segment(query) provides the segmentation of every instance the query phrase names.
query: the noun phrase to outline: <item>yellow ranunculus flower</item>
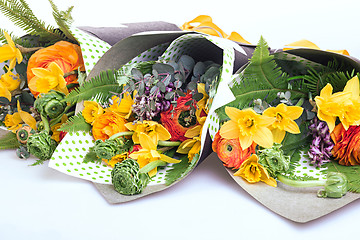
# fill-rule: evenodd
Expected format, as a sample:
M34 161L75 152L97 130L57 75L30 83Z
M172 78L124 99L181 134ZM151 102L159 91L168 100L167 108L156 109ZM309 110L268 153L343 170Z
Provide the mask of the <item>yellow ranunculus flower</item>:
M131 122L125 124L125 127L129 129L130 131L134 131L134 134L132 135L132 139L135 145L140 143L140 139L139 137L141 133L145 134L145 135L149 136L156 145L159 140L163 140L163 141L167 140L171 138L171 136L167 129L165 128L160 124L154 121L148 121L146 120L142 122L137 122L134 124Z
M117 113L121 115L126 119L128 119L130 116L132 112L132 110L133 100L129 92L126 92L120 102L119 101L119 97L115 96L112 97L112 99L113 103L110 105L109 110L110 110Z
M263 147L268 148L273 145L273 136L271 131L267 128L275 122L275 118L264 116L257 114L254 110L250 108L242 110L236 108L230 107L226 107L225 110L226 114L229 116L230 120L225 123L220 129L220 134L222 138L229 139L239 138L240 144L243 150L249 147L254 142Z
M17 108L18 112L15 113L11 115L11 114L6 115L4 123L5 125L8 129L9 130L15 133L22 125L24 123L28 125L33 129L36 130L36 121L34 117L30 114L26 112L21 110L20 104L18 100L17 104Z
M260 164L259 164L257 155L253 154L248 159L243 162L238 171L234 173L235 176L239 176L245 179L247 182L252 183L256 183L260 181L264 182L269 185L275 187L277 186L276 180L269 175L267 170Z
M141 168L145 166L149 163L155 161L160 160L164 161L168 163L179 163L180 161L159 153L157 150L157 143L154 142L152 138L144 133L141 132L139 135L139 139L141 147L143 148L138 151L132 153L128 156L131 158L137 160L138 163L140 167ZM150 177L154 176L157 172L157 168L155 168L148 173Z
M274 107L270 107L266 109L262 114L266 116L275 118L275 122L271 125L270 129L272 132L274 138L274 142L279 143L284 139L286 131L291 133L296 134L300 133L300 130L298 126L294 120L300 117L304 109L298 106L288 106L283 103L282 103Z
M15 44L8 33L4 32L4 35L7 41L7 43L0 47L0 62L3 62L8 60L10 61L9 66L9 71L13 69L15 67L16 63L16 60L18 63L22 62L23 58L21 53L19 49L16 48Z
M82 112L82 115L87 123L93 124L93 123L97 117L101 116L104 112L104 110L97 102L93 101L84 101L84 108Z
M109 160L105 159L102 160L108 165L114 168L116 163L120 162L128 158L128 152L124 152L124 153L116 155Z
M32 68L31 70L34 75L35 75L32 80L27 84L29 84L29 88L33 91L42 93L46 93L53 89L64 93L65 94L69 94L68 90L66 86L66 82L64 78L64 74L63 70L59 67L59 65L54 62L51 62L47 68Z
M18 88L20 84L20 80L18 76L18 75L13 74L11 71L8 71L7 73L1 76L0 81L0 97L4 97L11 101L11 91L12 91Z

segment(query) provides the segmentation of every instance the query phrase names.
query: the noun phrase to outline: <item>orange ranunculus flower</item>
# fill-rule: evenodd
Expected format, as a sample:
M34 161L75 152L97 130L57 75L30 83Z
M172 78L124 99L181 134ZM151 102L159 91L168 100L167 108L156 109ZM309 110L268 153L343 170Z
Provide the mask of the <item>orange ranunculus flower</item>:
M360 126L350 126L346 131L342 124L342 122L336 126L331 134L331 137L335 144L332 150L332 153L336 160L338 160L340 165L360 165Z
M219 132L217 132L213 141L212 146L213 151L217 154L219 158L223 163L224 166L229 168L238 169L240 168L241 164L253 154L255 153L256 143L253 142L250 147L249 147L244 150L241 148L240 143L238 138L232 139L226 139L221 137Z
M108 111L97 118L96 118L94 122L93 121L92 132L93 136L96 140L100 139L104 141L113 135L117 133L127 131L127 129L125 126L126 120L120 115L116 113Z
M83 72L85 69L80 47L78 45L74 44L64 41L59 41L53 45L39 50L34 53L30 58L28 62L27 77L29 84L35 75L33 73L30 69L37 68L48 68L51 62L55 62L65 74L79 68ZM77 75L71 75L65 78L67 84L73 83L77 83ZM39 93L38 92L32 91L32 92L36 98Z

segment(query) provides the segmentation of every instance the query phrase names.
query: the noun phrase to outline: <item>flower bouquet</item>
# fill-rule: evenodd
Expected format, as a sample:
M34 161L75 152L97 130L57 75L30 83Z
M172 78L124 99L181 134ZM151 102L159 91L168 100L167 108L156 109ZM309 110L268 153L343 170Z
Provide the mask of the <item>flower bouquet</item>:
M270 51L265 40L261 38L249 63L237 72L229 86L235 99L215 111L221 125L212 142L213 149L236 182L258 200L275 212L294 221L305 222L317 218L337 209L354 200L359 198L360 180L357 144L357 133L360 117L357 110L359 102L359 82L358 73L360 69L359 60L337 53L305 48L299 48L282 51Z
M19 39L3 32L6 43L0 49L5 71L1 80L1 121L9 132L0 138L1 149L17 149L18 156L25 159L32 155L38 159L33 165L41 164L50 159L49 166L67 174L94 182L109 202L125 202L164 189L185 177L197 164L211 153L211 141L207 131L210 121L207 116L221 102L216 94L218 89L227 89L227 81L235 70L247 61L246 51L234 42L209 35L182 31L172 24L162 23L151 24L147 27L129 24L127 30L108 28L71 28L71 8L65 11L59 11L54 3L50 1L58 28L47 26L35 17L25 1L6 1L0 3L0 10L30 34ZM170 32L147 33L128 36L146 30L174 30Z
M179 181L190 173L196 165L211 153L211 140L208 130L210 120L207 116L220 101L217 91L227 85L226 79L233 73L235 51L246 59L243 49L231 41L193 32L168 32L135 35L118 42L100 59L80 88L69 94L64 100L70 103L79 102L76 115L63 125L60 130L69 132L56 150L48 166L68 174L92 181L109 202L114 203L129 201L167 188Z

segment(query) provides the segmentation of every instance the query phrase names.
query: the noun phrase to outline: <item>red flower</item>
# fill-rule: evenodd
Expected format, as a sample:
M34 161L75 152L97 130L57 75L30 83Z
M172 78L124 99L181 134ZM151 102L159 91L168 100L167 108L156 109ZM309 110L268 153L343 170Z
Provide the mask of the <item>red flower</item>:
M142 149L141 145L140 145L136 144L138 145L133 145L132 151L129 151L129 155L134 152L136 152L140 150L141 149Z
M221 137L219 133L220 132L217 132L213 141L212 146L213 151L216 152L225 167L236 169L239 169L242 163L251 156L251 154L255 153L256 144L253 141L252 145L244 150L241 148L240 143L238 138L232 139L226 139Z
M170 141L184 141L189 138L187 138L184 136L187 130L197 124L197 120L195 114L190 111L191 107L190 105L186 105L186 103L192 100L192 94L188 94L184 97L178 97L177 102L175 109L172 104L169 110L161 113L161 122L164 127L168 130L171 135ZM194 107L196 103L192 103Z
M331 134L331 137L335 144L332 150L332 153L336 160L338 160L340 165L360 165L360 126L350 126L346 131L341 123L336 126Z

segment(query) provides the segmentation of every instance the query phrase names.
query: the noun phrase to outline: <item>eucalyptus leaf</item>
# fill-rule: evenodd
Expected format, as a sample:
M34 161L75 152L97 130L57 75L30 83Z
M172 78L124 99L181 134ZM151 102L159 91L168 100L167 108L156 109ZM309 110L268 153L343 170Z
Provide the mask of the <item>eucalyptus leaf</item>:
M27 65L23 62L19 63L21 64L16 64L15 68L16 72L20 75L26 76L27 74Z
M176 88L178 89L181 88L182 84L182 82L177 80L177 81L174 82L175 89Z
M165 73L174 74L174 69L171 65L163 63L155 63L153 66L153 70L155 70L160 74Z
M192 91L197 89L197 83L195 82L190 82L187 86L187 90L188 88L191 92Z
M156 109L156 104L154 100L151 100L150 103L150 109L153 111L157 110Z
M138 88L138 93L136 93L140 96L144 94L145 89L145 85L144 81L140 81Z
M196 93L192 95L192 97L195 101L199 101L203 98L203 94L201 93Z
M154 78L158 79L159 78L159 74L157 70L153 69L152 72L152 73L154 77Z
M171 91L173 92L169 92L165 94L165 98L166 100L170 100L174 97L175 93L176 92Z
M202 62L197 62L194 67L193 72L193 76L198 77L199 77L205 73L206 67L204 63Z
M159 90L159 87L155 86L153 86L150 90L150 94L154 94L155 92Z
M190 71L194 68L195 62L193 58L187 55L182 55L179 60L178 62L181 62L183 66L186 70Z
M176 90L176 92L179 96L184 97L186 96L186 94L180 90Z
M158 87L160 91L164 93L165 91L166 93L166 87L164 83L159 81L156 85Z
M138 69L136 68L132 68L131 72L131 76L132 75L134 79L138 81L143 80L143 76L142 72Z
M192 100L188 101L185 103L185 106L190 106L192 104Z

